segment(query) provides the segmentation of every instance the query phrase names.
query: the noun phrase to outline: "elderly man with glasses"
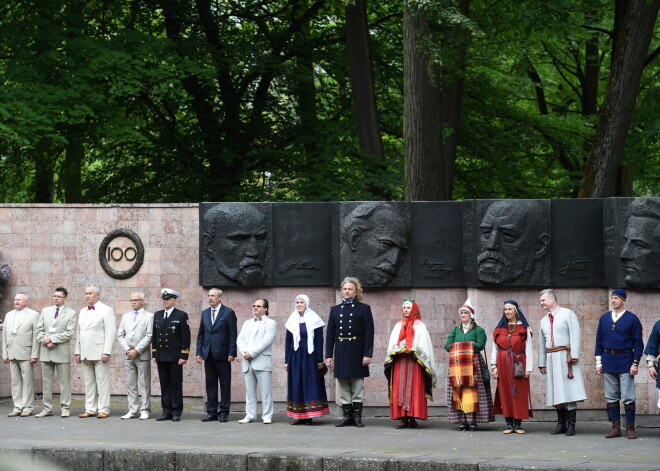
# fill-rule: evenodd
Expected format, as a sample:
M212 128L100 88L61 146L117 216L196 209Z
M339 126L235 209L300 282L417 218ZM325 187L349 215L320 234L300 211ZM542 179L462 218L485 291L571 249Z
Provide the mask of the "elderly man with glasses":
M130 298L131 310L123 315L117 334L118 342L125 354L124 363L126 373L127 399L129 408L128 413L120 418L124 419L139 418L143 420L149 419L151 408L150 398L151 392L151 368L150 361L151 353L150 349L153 330L153 313L144 310L144 292L133 292ZM140 390L142 394L142 405L138 414Z

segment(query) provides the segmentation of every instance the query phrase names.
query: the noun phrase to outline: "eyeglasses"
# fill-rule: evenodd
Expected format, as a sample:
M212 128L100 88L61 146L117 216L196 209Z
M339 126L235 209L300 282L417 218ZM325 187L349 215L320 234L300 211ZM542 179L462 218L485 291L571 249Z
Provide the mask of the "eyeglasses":
M131 299L130 302L138 302L143 301L142 299Z
M257 305L255 304L251 306L254 308L262 308L265 306L261 305Z
M53 295L54 298L64 298L64 296L60 295Z

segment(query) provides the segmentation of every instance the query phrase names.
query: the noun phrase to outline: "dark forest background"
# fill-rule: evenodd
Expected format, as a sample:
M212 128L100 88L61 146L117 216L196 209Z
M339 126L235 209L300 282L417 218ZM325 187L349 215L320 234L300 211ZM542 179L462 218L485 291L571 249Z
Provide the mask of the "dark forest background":
M83 203L235 201L437 200L476 198L555 198L660 195L660 33L657 23L659 0L488 0L352 0L83 0L4 0L0 5L0 192L2 202Z

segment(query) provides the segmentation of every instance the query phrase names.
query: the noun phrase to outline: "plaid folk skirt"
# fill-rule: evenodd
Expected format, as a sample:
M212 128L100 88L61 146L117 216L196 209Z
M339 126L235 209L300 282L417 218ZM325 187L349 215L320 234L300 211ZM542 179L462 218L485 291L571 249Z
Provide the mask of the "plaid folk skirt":
M464 413L459 410L454 410L452 406L453 402L453 393L450 378L447 378L447 402L448 418L450 423L461 423L466 421L471 422L484 423L495 422L495 417L493 411L493 404L490 381L483 382L484 374L488 372L486 363L481 353L474 355L476 364L474 369L478 369L479 375L479 381L477 381L478 401L478 410L470 415L466 418ZM474 420L470 417L474 414Z

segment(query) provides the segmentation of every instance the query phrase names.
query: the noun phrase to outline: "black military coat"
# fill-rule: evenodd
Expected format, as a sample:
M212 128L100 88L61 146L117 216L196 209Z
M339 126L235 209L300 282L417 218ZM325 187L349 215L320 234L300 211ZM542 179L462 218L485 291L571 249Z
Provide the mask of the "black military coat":
M373 357L374 331L374 325L370 305L354 301L349 304L342 304L332 307L327 326L326 347L325 358L332 358L334 348L334 377L339 379L369 377L369 367L361 365L363 357Z
M188 316L186 312L174 308L172 312L166 320L164 317L165 310L159 310L154 314L152 344L152 357L158 361L169 362L176 362L180 359L188 360L191 338Z

